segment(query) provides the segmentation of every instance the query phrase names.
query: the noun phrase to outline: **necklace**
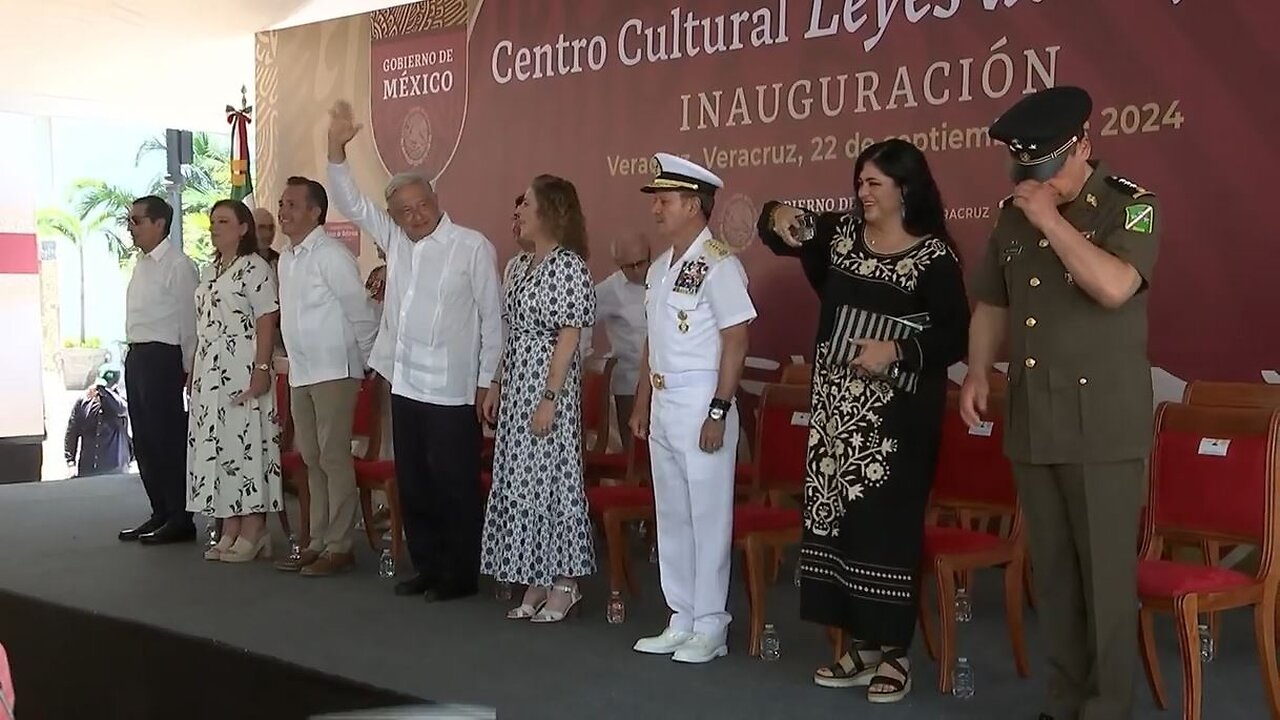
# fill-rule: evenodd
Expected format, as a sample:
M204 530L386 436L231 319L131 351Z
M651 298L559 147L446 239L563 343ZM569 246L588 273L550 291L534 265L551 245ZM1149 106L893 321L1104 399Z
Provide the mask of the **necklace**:
M233 257L228 261L224 260L219 256L215 263L216 273L216 277L221 277L231 266L237 258Z

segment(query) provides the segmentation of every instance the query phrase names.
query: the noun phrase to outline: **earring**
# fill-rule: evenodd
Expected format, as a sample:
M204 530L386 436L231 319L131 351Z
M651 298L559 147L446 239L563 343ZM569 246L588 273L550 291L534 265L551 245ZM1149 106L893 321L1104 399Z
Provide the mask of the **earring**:
M904 187L901 192L900 214L902 219L905 220L906 212L906 190Z

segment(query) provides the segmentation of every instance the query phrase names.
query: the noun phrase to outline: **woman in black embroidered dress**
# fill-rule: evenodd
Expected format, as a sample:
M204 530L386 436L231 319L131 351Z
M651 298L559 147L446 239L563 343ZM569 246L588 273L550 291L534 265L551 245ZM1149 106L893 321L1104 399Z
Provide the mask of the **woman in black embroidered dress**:
M965 356L969 313L960 263L946 227L943 203L923 154L910 143L894 139L870 146L857 158L853 174L861 212L809 215L776 201L766 204L757 227L763 240L776 254L799 257L806 276L822 298L815 353L801 567L801 612L804 620L844 628L853 640L848 652L835 664L817 669L814 682L825 687L867 686L870 702L897 702L911 690L907 654L916 626L917 580L922 551L924 515L934 473L947 381L946 369Z

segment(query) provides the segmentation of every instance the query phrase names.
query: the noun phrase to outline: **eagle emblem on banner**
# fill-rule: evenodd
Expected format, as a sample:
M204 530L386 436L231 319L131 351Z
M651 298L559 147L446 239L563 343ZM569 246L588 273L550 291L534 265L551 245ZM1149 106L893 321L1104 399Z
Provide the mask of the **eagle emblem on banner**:
M372 135L381 161L390 174L415 170L434 180L444 172L456 151L465 121L468 89L468 52L470 7L467 0L427 0L370 12L370 114Z

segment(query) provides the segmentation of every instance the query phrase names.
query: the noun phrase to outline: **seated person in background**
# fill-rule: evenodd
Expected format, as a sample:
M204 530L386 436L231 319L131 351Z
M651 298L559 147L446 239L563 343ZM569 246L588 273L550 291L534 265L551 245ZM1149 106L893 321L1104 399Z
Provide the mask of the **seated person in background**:
M622 236L612 244L612 256L618 270L596 285L597 305L597 322L603 325L610 349L608 355L616 359L610 389L614 399L619 436L626 447L630 445L633 435L624 429L633 409L642 353L647 332L645 309L646 277L650 264L651 256L649 241L644 233L638 232Z
M118 370L104 370L98 379L74 405L68 422L64 451L67 464L77 468L76 476L86 476L125 473L132 458L132 449L128 434L127 403L116 391L121 374Z
M273 245L276 229L275 220L270 211L265 208L253 208L252 213L255 220L255 229L257 237L258 254L269 263L271 268L275 271L280 256L279 252L273 249Z

